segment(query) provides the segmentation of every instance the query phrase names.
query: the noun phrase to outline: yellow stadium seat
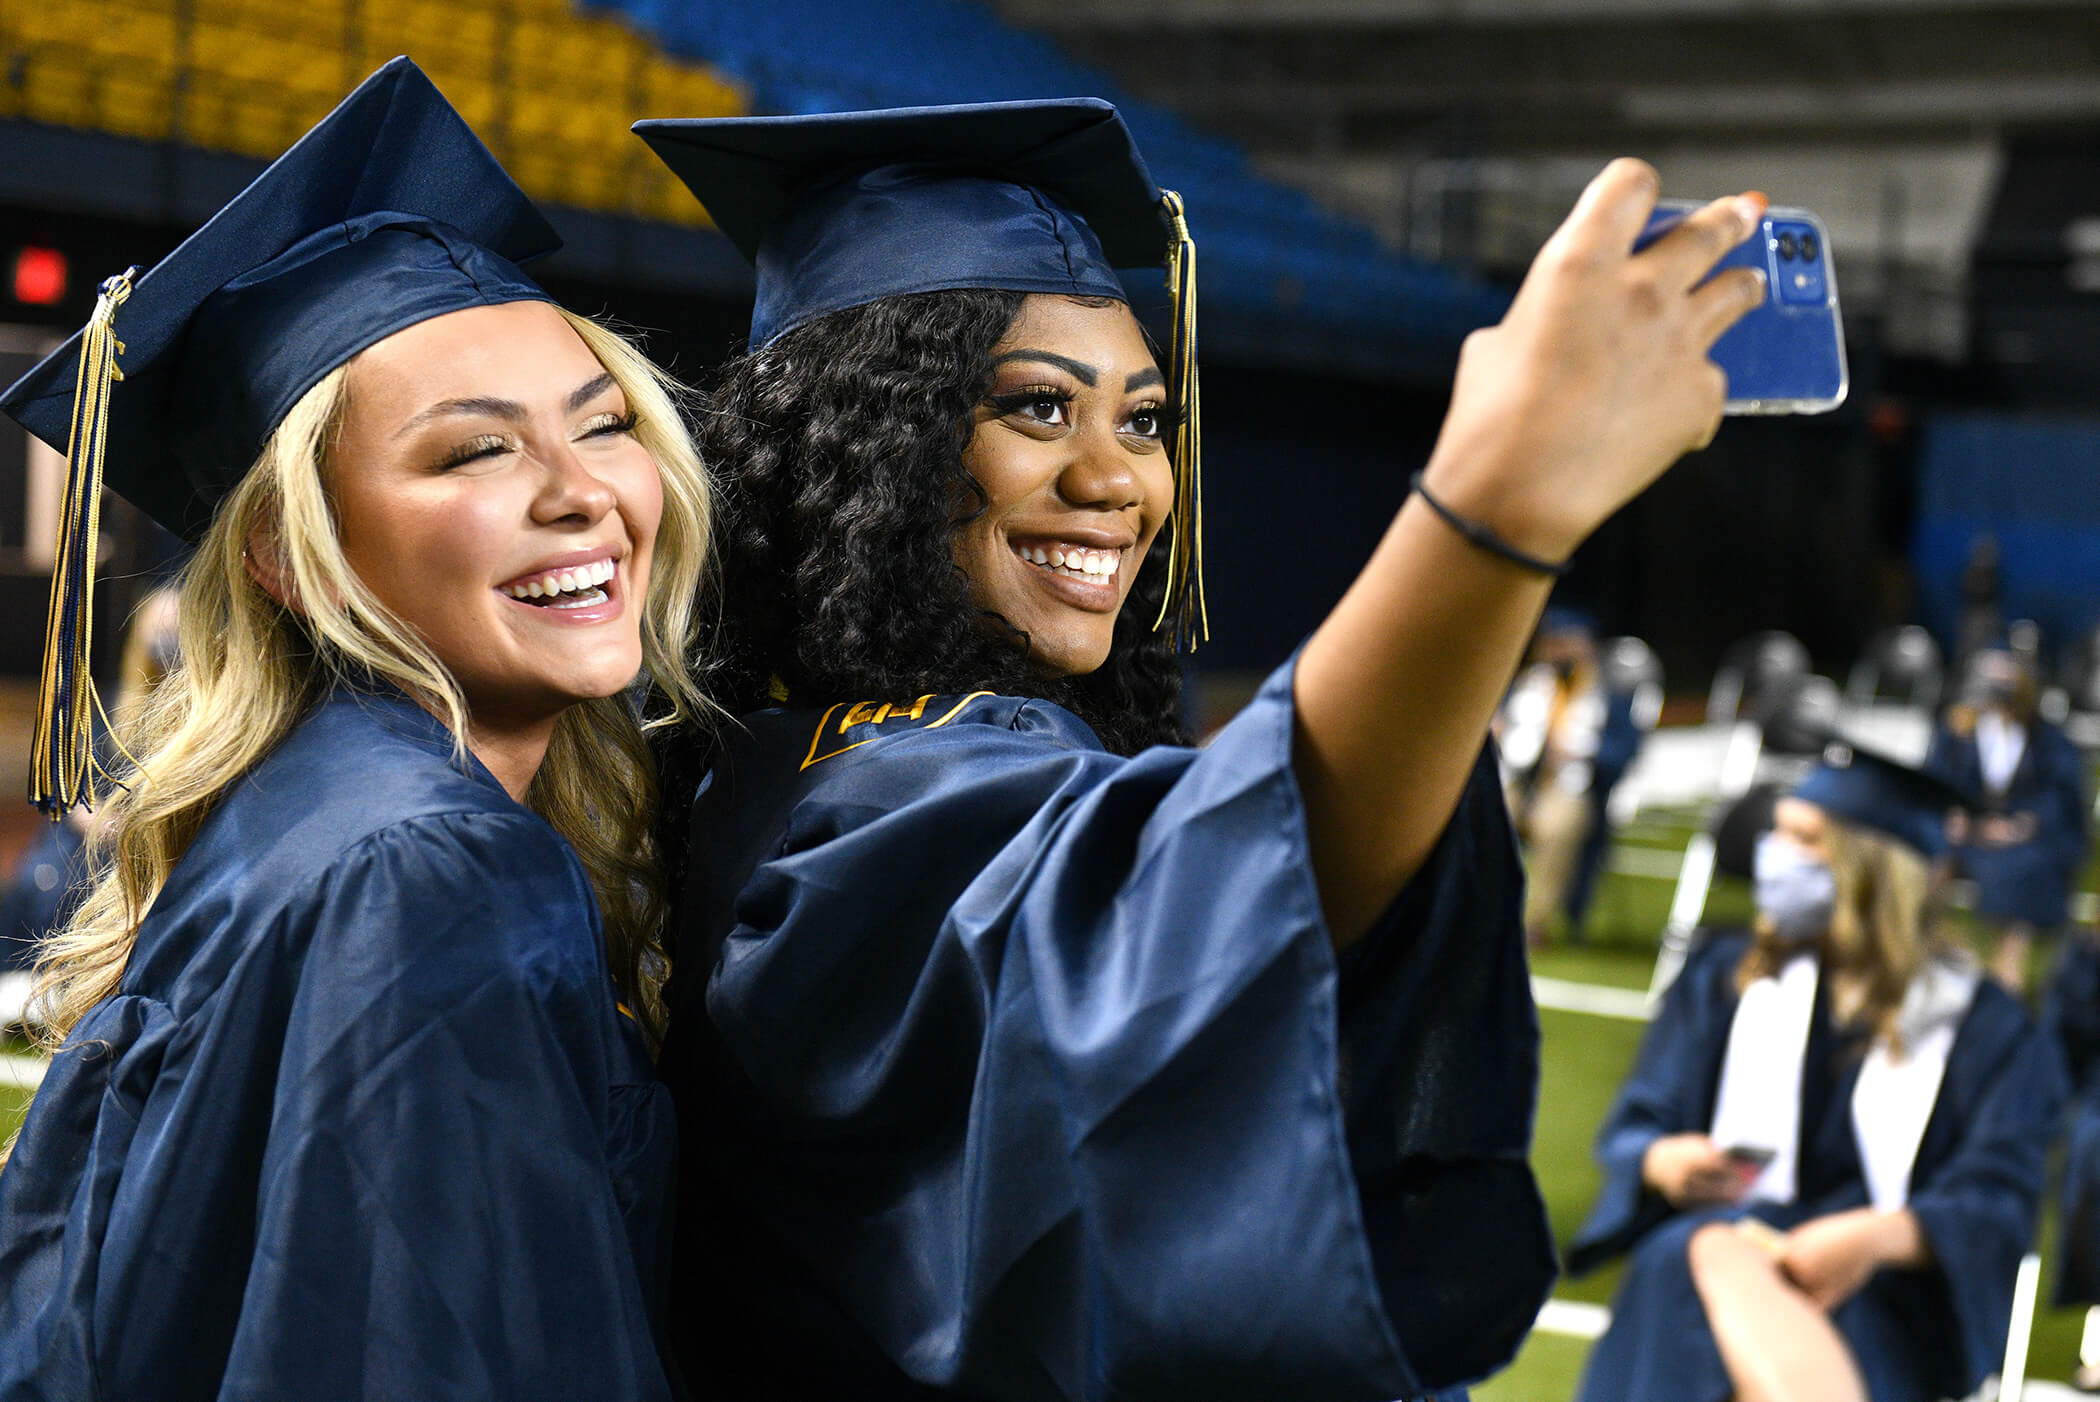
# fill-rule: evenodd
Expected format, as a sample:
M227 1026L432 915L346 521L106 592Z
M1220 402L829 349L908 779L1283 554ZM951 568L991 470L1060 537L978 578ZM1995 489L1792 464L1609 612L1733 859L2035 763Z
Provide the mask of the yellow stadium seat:
M38 4L31 0L5 0L0 5L0 32L7 36L10 46L31 51L47 43L79 44L83 39L83 27L90 22L75 9L66 5Z
M84 36L86 51L92 55L164 68L171 63L176 47L176 32L174 18L164 14L126 13L111 16L93 25Z
M32 120L54 125L87 126L92 122L91 76L78 65L77 58L54 48L47 47L33 52L24 70L25 115Z
M148 75L114 69L106 75L96 94L96 127L117 134L155 141L166 140L171 131L173 82L166 72Z
M731 115L749 109L744 93L712 68L668 57L622 19L577 11L568 0L239 0L0 0L0 46L25 55L20 87L0 87L0 113L157 139L172 135L200 146L272 157L323 114L359 79L399 52L412 56L536 198L694 225L704 218L680 185L639 153L626 128L638 117ZM176 74L177 55L186 55L189 73Z

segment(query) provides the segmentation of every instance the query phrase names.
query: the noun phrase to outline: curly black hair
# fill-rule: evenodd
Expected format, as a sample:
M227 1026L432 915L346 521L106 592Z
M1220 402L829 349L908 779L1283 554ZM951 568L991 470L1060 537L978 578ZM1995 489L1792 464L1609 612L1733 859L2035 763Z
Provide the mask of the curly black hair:
M987 498L962 461L976 409L989 383L991 353L1020 310L1023 293L953 290L896 296L818 318L729 363L699 420L697 439L717 482L717 556L725 593L702 639L703 685L733 715L766 706L775 677L796 701L888 698L982 690L1048 699L1078 714L1116 754L1187 739L1179 717L1180 674L1167 635L1152 630L1166 584L1165 550L1150 551L1115 626L1109 660L1092 674L1058 678L1029 663L1027 636L974 603L951 546L957 527L986 509Z

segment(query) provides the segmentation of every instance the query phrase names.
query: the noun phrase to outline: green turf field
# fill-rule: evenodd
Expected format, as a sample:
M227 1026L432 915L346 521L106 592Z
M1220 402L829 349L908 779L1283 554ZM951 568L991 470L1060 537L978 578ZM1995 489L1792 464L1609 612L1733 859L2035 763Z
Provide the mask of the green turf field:
M4 1143L15 1131L29 1098L28 1092L0 1085L0 1143ZM30 1049L27 1043L15 1037L0 1034L0 1054L28 1055Z

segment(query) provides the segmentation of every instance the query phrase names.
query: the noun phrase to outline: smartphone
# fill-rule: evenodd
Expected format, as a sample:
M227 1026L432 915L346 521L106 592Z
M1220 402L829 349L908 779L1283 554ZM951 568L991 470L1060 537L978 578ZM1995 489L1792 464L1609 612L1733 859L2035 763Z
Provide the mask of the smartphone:
M1772 206L1752 236L1721 259L1716 268L1757 267L1766 273L1767 299L1732 326L1711 348L1710 356L1728 376L1727 414L1813 414L1832 411L1847 398L1849 379L1829 238L1819 218L1805 209ZM1644 248L1703 205L1699 202L1664 200L1659 202L1634 247Z
M1776 1155L1776 1151L1770 1147L1749 1145L1736 1145L1727 1147L1722 1150L1723 1154L1732 1161L1741 1166L1760 1170L1770 1163Z

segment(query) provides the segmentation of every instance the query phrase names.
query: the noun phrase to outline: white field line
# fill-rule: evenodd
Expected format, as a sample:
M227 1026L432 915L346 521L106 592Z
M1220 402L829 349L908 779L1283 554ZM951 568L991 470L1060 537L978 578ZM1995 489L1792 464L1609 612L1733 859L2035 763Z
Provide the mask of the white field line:
M1647 1021L1650 1017L1647 993L1643 990L1581 983L1533 975L1531 982L1533 997L1538 1005L1550 1009L1637 1021Z
M1541 1308L1534 1325L1535 1331L1585 1340L1595 1340L1605 1332L1610 1320L1609 1309L1602 1305L1549 1298Z
M32 1089L39 1085L44 1077L47 1063L43 1058L14 1054L0 1054L0 1088Z

